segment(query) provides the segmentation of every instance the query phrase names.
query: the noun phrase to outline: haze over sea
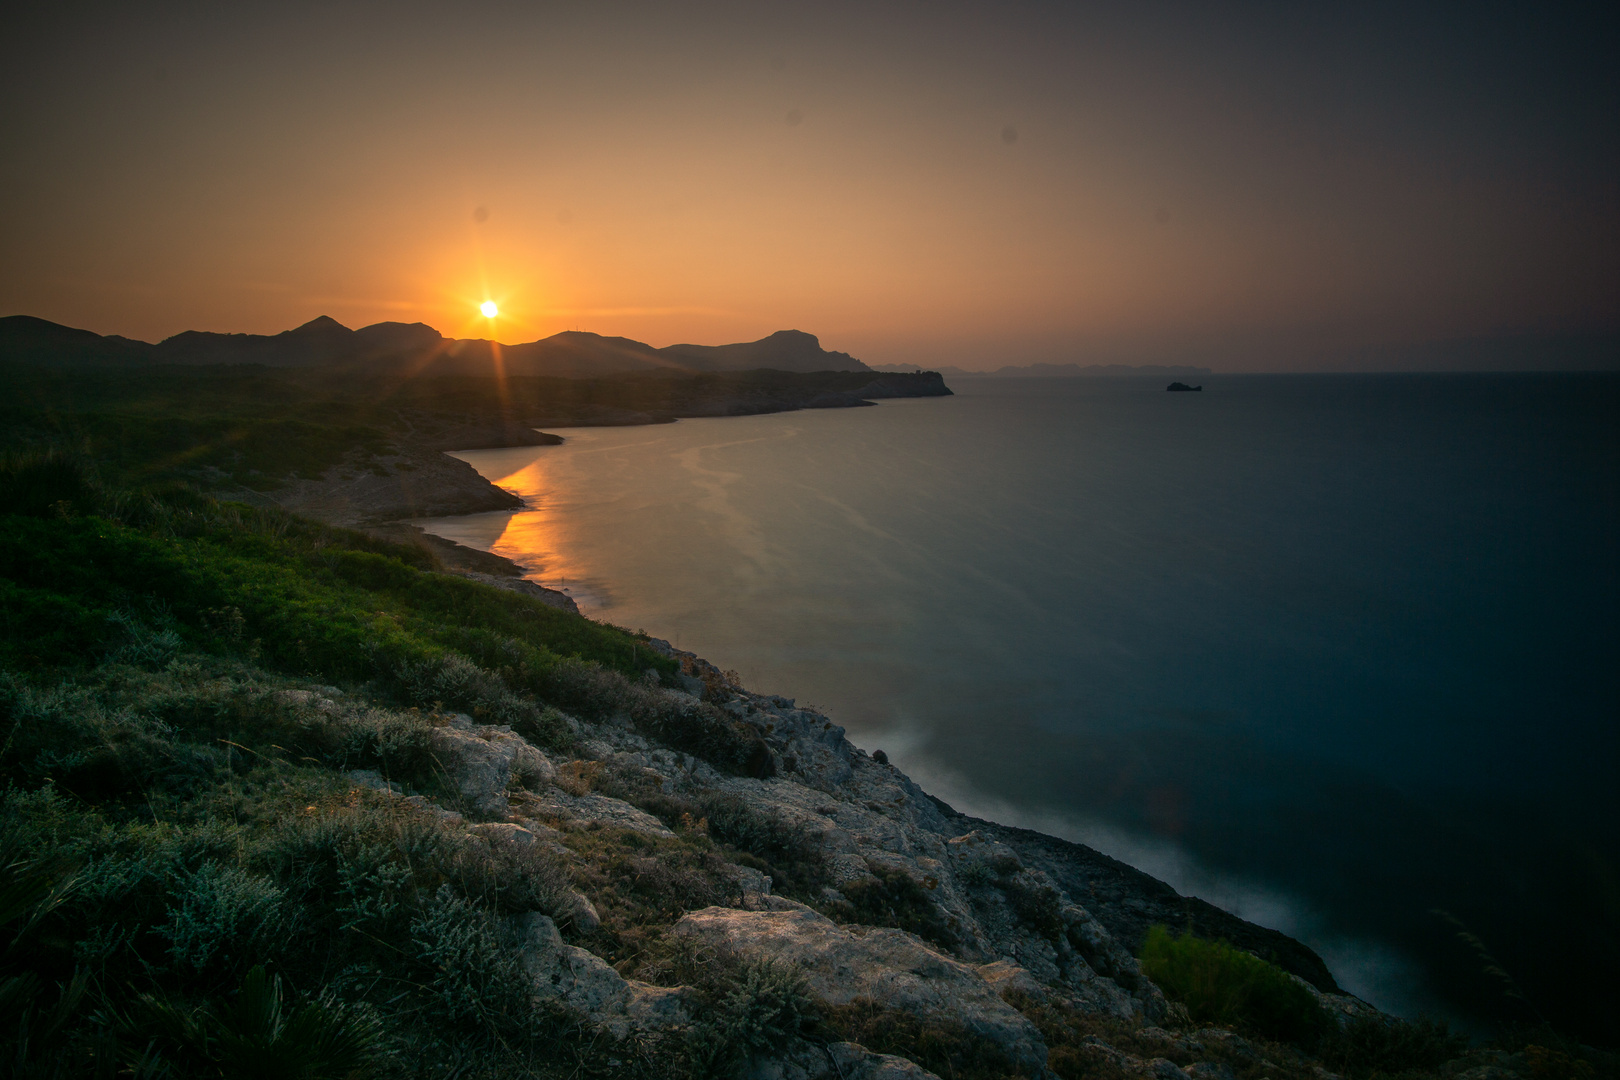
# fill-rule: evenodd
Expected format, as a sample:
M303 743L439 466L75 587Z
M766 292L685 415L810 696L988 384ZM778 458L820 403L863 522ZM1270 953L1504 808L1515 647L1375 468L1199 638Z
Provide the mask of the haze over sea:
M1584 988L1598 986L1620 924L1620 696L1614 675L1620 635L1615 543L1620 527L1620 375L1214 376L1199 394L1165 394L1162 382L1131 379L960 379L953 398L642 427L567 430L565 445L462 453L483 475L526 496L532 510L426 522L431 531L511 557L547 586L566 588L590 615L665 638L743 676L746 686L812 703L960 810L1085 841L1253 920L1280 928L1317 947L1346 987L1389 1009L1477 1017L1498 1014L1503 995L1437 908L1474 931L1534 1000L1603 1026Z

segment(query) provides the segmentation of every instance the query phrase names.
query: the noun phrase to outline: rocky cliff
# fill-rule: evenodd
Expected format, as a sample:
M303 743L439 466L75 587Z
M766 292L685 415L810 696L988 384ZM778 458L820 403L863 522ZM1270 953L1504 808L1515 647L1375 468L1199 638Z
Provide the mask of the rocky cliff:
M646 845L635 873L656 877L670 872L653 854L660 842L677 840L671 806L688 805L684 830L738 838L739 826L776 838L765 843L796 848L796 899L782 895L772 875L750 859L709 868L724 884L667 928L666 943L714 957L791 965L819 1008L869 1011L978 1044L980 1057L1000 1062L1005 1075L1046 1076L1051 1049L1030 1012L1099 1019L1130 1035L1119 1048L1095 1036L1088 1052L1120 1073L1169 1080L1230 1077L1234 1055L1265 1067L1267 1054L1222 1029L1197 1030L1142 972L1133 952L1149 922L1193 918L1199 929L1269 950L1339 1017L1378 1016L1369 1005L1340 993L1319 957L1297 942L1176 894L1168 886L1084 847L962 816L931 797L894 766L855 747L831 719L785 698L747 692L696 657L654 640L652 648L681 662L683 689L647 689L665 712L714 706L754 732L768 752L743 776L649 740L626 715L595 724L567 718L575 739L568 755L544 752L509 729L450 714L435 732L435 751L465 813L434 811L492 845L544 849L569 862L575 881L602 880L601 864ZM623 919L621 897L586 886L547 915L528 913L511 921L511 939L538 1000L569 1010L615 1039L654 1039L691 1023L696 991L671 979L668 965L587 947L605 920ZM915 1062L854 1043L794 1038L754 1056L748 1075L764 1078L933 1077ZM327 689L291 692L290 705L340 715L359 706ZM354 772L352 781L407 800L378 773Z

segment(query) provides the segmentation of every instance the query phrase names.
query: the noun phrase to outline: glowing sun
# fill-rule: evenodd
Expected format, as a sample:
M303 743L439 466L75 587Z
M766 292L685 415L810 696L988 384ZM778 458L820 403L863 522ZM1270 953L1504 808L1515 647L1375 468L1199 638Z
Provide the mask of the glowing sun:
M493 318L497 316L498 312L498 307L495 302L486 300L480 306L481 313L487 318Z

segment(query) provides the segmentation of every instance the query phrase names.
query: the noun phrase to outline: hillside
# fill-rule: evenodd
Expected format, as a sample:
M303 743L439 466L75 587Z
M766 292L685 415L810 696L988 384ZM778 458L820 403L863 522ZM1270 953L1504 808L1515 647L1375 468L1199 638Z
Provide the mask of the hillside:
M590 378L627 372L736 372L766 369L799 373L873 370L845 353L824 350L815 336L799 331L781 331L759 341L720 346L676 345L660 349L630 339L569 330L534 342L506 345L483 339L447 339L426 324L381 323L353 330L324 315L276 336L187 331L154 344L102 336L28 316L0 317L0 361L85 365L261 365L269 367L314 367L351 373L456 376L538 376L560 378Z
M698 374L655 372L584 379L369 374L254 365L83 367L67 363L0 363L0 377L9 392L0 404L0 445L71 445L135 483L178 480L236 498L275 503L347 524L517 507L520 501L442 450L554 444L561 438L535 430L543 426L663 423L679 417L760 414L808 408L860 407L881 398L950 395L939 375L760 371Z
M119 1065L163 1076L292 1075L301 1061L310 1075L964 1077L1320 1078L1320 1062L1361 1077L1384 1067L1434 1069L1464 1049L1436 1028L1400 1024L1343 995L1309 949L1197 902L1090 850L964 818L931 798L883 758L854 748L829 718L780 697L751 693L701 659L511 591L441 572L429 553L265 510L108 487L70 458L11 458L0 478L0 714L5 808L0 1023L25 1037L12 1058L40 1075L89 1075ZM1215 967L1261 987L1218 1006L1175 973L1192 944L1146 931L1167 922L1274 957L1293 977L1245 953L1216 953Z
M1475 1049L1437 1024L1400 1022L1343 993L1323 960L1298 941L1233 916L1086 847L957 814L815 709L740 686L736 677L646 634L591 621L496 558L428 538L396 519L430 508L514 499L437 449L465 439L547 439L527 424L540 415L657 419L648 409L776 405L786 396L948 392L936 376L648 373L597 380L375 379L248 366L85 371L10 367L0 488L0 1053L17 1076L361 1076L1061 1080L1326 1080L1328 1076L1537 1080L1613 1075L1613 1059L1538 1030Z

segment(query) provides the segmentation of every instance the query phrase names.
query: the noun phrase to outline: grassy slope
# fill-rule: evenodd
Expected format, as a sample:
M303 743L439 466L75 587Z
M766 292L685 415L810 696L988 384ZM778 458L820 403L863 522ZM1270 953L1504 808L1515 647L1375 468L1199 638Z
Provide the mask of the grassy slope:
M454 807L430 747L440 708L468 710L557 751L573 737L553 702L586 717L629 712L651 729L724 765L748 768L752 737L710 714L663 716L636 687L675 669L634 635L486 586L430 571L422 551L175 491L161 497L103 488L63 458L11 458L0 473L0 911L0 1044L39 1075L87 1075L117 1060L132 1068L148 1049L179 1075L218 1075L227 1002L245 1000L255 965L282 980L286 1011L311 1002L373 1043L371 1058L402 1069L476 1054L488 1075L559 1075L576 1067L607 1068L608 1053L562 1021L532 1020L500 919L527 910L555 911L570 879L561 862L534 849L492 848L430 809L356 787L341 771L366 767ZM633 1048L653 1075L701 1075L683 1044ZM282 692L315 681L344 685L342 716L312 708ZM702 862L712 843L699 835L666 855L674 864ZM141 1042L167 1016L176 1033L146 1050Z

